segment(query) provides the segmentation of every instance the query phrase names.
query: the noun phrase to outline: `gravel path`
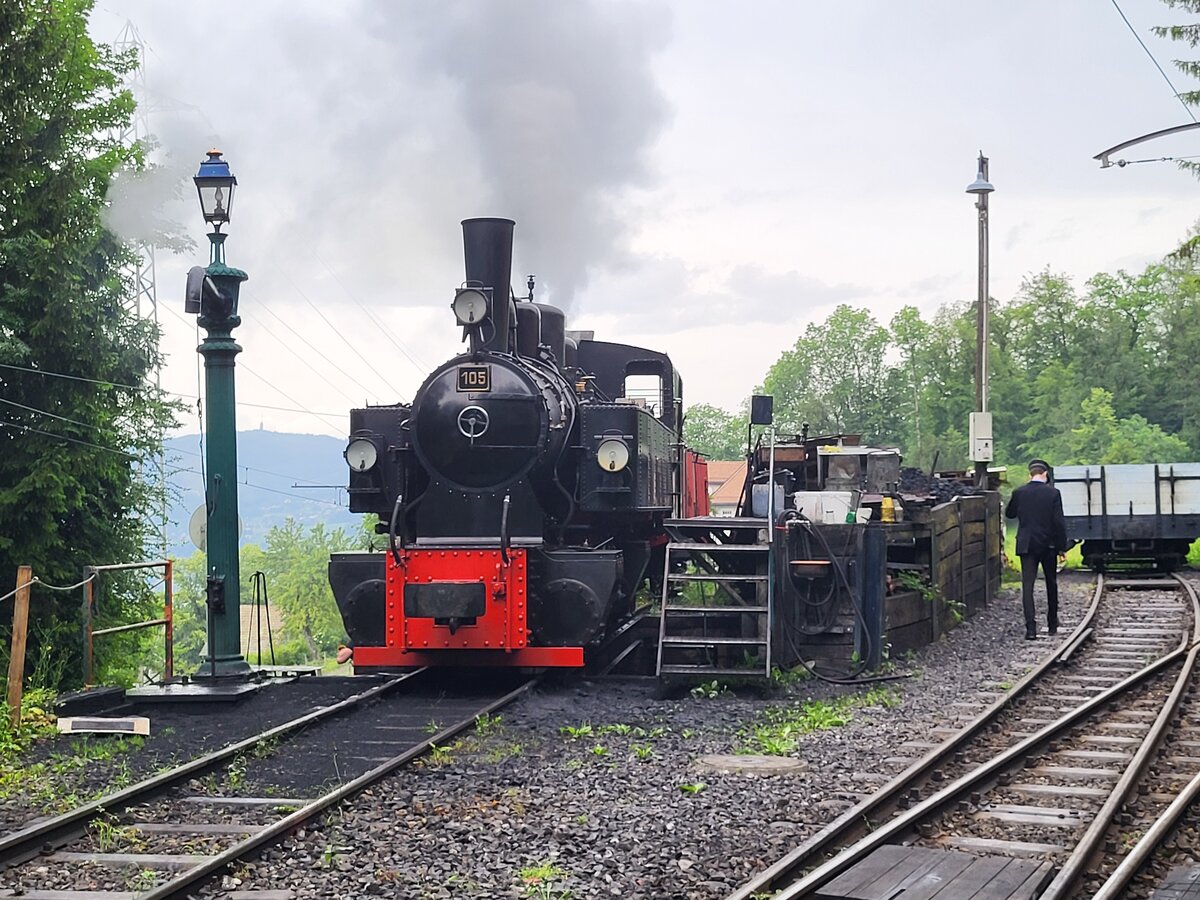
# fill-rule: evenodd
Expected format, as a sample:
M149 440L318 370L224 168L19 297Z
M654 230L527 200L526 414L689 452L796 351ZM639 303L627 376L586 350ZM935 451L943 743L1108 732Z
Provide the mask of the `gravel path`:
M657 700L652 681L580 682L548 687L504 711L501 720L370 791L354 808L337 812L212 888L208 896L227 896L235 889L288 887L299 898L356 898L366 896L429 898L721 898L925 751L906 742L927 742L974 715L1051 648L1049 641L1025 642L1018 592L1007 588L990 608L897 668L912 668L914 678L856 691L812 681L795 683L768 699L749 692ZM835 727L804 732L769 732L797 742L789 756L804 763L798 772L778 775L738 774L701 768L699 756L763 747L754 730L760 724L829 722L833 715L849 721ZM1090 576L1064 577L1060 615L1067 633L1090 601ZM826 701L802 715L796 710L809 699Z

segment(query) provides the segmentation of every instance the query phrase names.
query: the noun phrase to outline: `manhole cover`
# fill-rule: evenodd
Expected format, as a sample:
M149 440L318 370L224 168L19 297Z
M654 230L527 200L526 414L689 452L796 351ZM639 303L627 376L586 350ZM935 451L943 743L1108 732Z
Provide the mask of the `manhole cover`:
M807 761L789 757L733 754L714 754L701 757L696 761L702 767L726 772L745 773L777 774L802 771L807 768Z

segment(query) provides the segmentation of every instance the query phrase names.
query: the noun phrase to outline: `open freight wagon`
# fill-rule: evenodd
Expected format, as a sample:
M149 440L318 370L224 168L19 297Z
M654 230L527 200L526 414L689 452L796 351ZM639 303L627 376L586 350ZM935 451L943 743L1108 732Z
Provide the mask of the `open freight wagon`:
M1108 569L1173 571L1185 564L1191 543L1200 536L1200 463L1164 463L1158 464L1086 465L1056 467L1052 473L1053 483L1061 492L1069 539L1082 542L1081 552L1084 564L1100 572Z

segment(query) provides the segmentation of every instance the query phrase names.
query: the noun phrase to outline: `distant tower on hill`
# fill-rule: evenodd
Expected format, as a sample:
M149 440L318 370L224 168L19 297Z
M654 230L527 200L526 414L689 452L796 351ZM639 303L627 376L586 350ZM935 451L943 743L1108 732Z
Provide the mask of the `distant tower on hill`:
M149 119L150 108L145 69L146 45L132 21L128 20L112 44L113 50L118 53L136 50L136 66L128 73L124 87L132 93L136 104L131 118L127 125L113 131L113 136L123 144L133 146L150 138ZM133 247L133 254L124 274L132 289L125 299L125 307L139 318L148 316L158 327L159 321L155 275L155 247L150 241L139 241ZM159 521L159 541L162 551L166 552L168 544L168 522L167 478L165 453L160 453L157 459L146 463L146 468L157 469L153 474L147 472L147 479L156 481L160 496ZM161 364L156 364L152 378L155 389L161 389Z

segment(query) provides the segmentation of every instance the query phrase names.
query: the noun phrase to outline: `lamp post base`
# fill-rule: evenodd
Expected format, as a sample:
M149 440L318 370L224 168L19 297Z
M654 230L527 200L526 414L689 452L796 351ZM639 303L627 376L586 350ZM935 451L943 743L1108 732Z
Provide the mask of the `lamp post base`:
M253 671L245 659L239 656L230 658L210 660L206 659L191 677L192 682L219 680L247 680L252 677Z

